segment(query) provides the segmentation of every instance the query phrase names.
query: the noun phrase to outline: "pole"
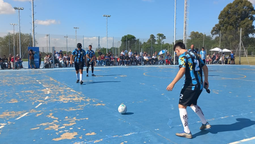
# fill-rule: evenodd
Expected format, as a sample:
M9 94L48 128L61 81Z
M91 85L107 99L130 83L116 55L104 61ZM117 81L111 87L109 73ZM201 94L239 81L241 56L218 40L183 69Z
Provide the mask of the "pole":
M10 32L8 33L9 35L9 55L10 53L10 41L11 35L10 37Z
M48 34L49 47L49 53L50 51L50 34ZM54 52L53 50L53 54L54 56Z
M83 46L85 49L84 42L84 35L83 38Z
M174 13L174 45L176 42L176 18L177 4L177 0L175 0L175 4ZM174 65L175 63L175 51L174 53Z
M240 37L239 50L239 64L241 64L241 51L242 37L242 27L240 30Z
M203 34L203 47L205 47L204 44L205 34Z
M21 31L20 20L20 10L18 10L19 18L19 52L20 58L22 58L21 55L21 39L20 35Z
M186 46L186 37L187 23L187 0L185 0L184 7L184 24L183 37L183 42Z
M32 47L35 47L35 33L34 20L34 0L31 0L31 4L32 16Z
M127 49L127 35L126 37L126 51Z
M10 24L13 26L13 50L14 56L13 54L14 60L13 65L13 69L15 69L15 54L16 56L15 51L15 25L18 25L16 24L12 24L14 23Z
M106 32L107 42L106 53L108 53L108 17L106 17Z

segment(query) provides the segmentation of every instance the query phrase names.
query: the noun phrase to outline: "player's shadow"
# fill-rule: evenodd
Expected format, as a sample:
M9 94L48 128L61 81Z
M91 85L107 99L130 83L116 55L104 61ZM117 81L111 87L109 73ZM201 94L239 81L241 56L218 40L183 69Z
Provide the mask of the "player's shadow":
M127 112L123 114L121 115L133 115L135 113L131 112Z
M236 118L237 122L233 123L234 124L218 125L211 125L211 129L201 131L192 135L193 137L194 138L198 136L204 135L208 133L216 134L221 132L232 131L237 131L247 127L249 127L253 125L255 125L255 121L251 121L250 119L244 118Z
M111 83L122 82L120 81L90 81L88 82L84 82L83 85L92 84L106 83Z

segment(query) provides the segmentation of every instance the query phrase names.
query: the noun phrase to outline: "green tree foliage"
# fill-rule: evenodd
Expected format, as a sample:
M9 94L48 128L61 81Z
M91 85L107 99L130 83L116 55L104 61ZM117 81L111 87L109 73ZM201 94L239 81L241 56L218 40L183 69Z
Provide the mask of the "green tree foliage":
M13 34L9 34L11 35L7 35L3 37L0 37L0 44L1 52L1 56L4 55L8 56L9 54L9 46L10 48L10 53L13 54L14 50L13 52ZM31 36L29 34L25 34L21 33L21 46L22 58L27 58L28 56L28 52L27 47L31 45ZM18 54L19 50L18 52L19 47L18 49L19 43L18 38L18 34L17 32L14 36L15 36L15 53Z
M247 0L234 0L233 2L228 4L221 12L218 18L219 19L219 23L214 26L211 32L212 36L219 36L220 32L221 34L221 38L222 42L221 47L223 48L227 48L234 49L238 47L239 39L239 31L241 27L242 29L242 35L247 42L248 42L249 36L250 34L254 34L255 30L253 25L255 11L253 6L252 3Z
M123 36L121 40L121 44L120 49L123 50L130 50L130 48L133 52L135 49L136 44L137 46L137 42L136 37L130 34Z

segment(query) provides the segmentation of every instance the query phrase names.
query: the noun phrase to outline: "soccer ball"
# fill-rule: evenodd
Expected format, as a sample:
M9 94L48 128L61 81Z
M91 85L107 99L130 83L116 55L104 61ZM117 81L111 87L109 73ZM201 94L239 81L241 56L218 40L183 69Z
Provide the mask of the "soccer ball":
M121 114L125 114L127 110L127 106L126 105L122 103L118 108L118 112Z

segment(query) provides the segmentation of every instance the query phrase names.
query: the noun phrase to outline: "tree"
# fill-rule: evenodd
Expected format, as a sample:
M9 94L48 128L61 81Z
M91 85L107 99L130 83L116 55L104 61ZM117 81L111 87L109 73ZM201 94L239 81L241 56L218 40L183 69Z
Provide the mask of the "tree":
M130 34L123 36L121 40L121 48L120 46L121 50L130 50L131 48L132 52L135 48L136 41L137 41L135 36L134 36Z
M5 55L8 56L9 54L9 46L10 48L10 53L13 54L13 34L9 34L11 35L7 35L3 37L0 37L0 43L1 51L1 55ZM30 46L31 46L31 36L29 34L25 34L21 33L21 46L22 58L27 58L28 56L28 51L27 47ZM19 45L18 37L18 33L16 33L15 36L15 53L18 54L18 43Z
M211 32L213 36L221 34L222 43L221 47L225 48L226 47L232 49L232 48L236 48L238 47L239 39L239 31L241 27L242 29L242 35L247 41L250 34L254 34L255 30L253 25L255 11L253 6L252 3L247 0L234 0L233 2L228 4L221 12L218 18L219 19L219 23L214 26Z

